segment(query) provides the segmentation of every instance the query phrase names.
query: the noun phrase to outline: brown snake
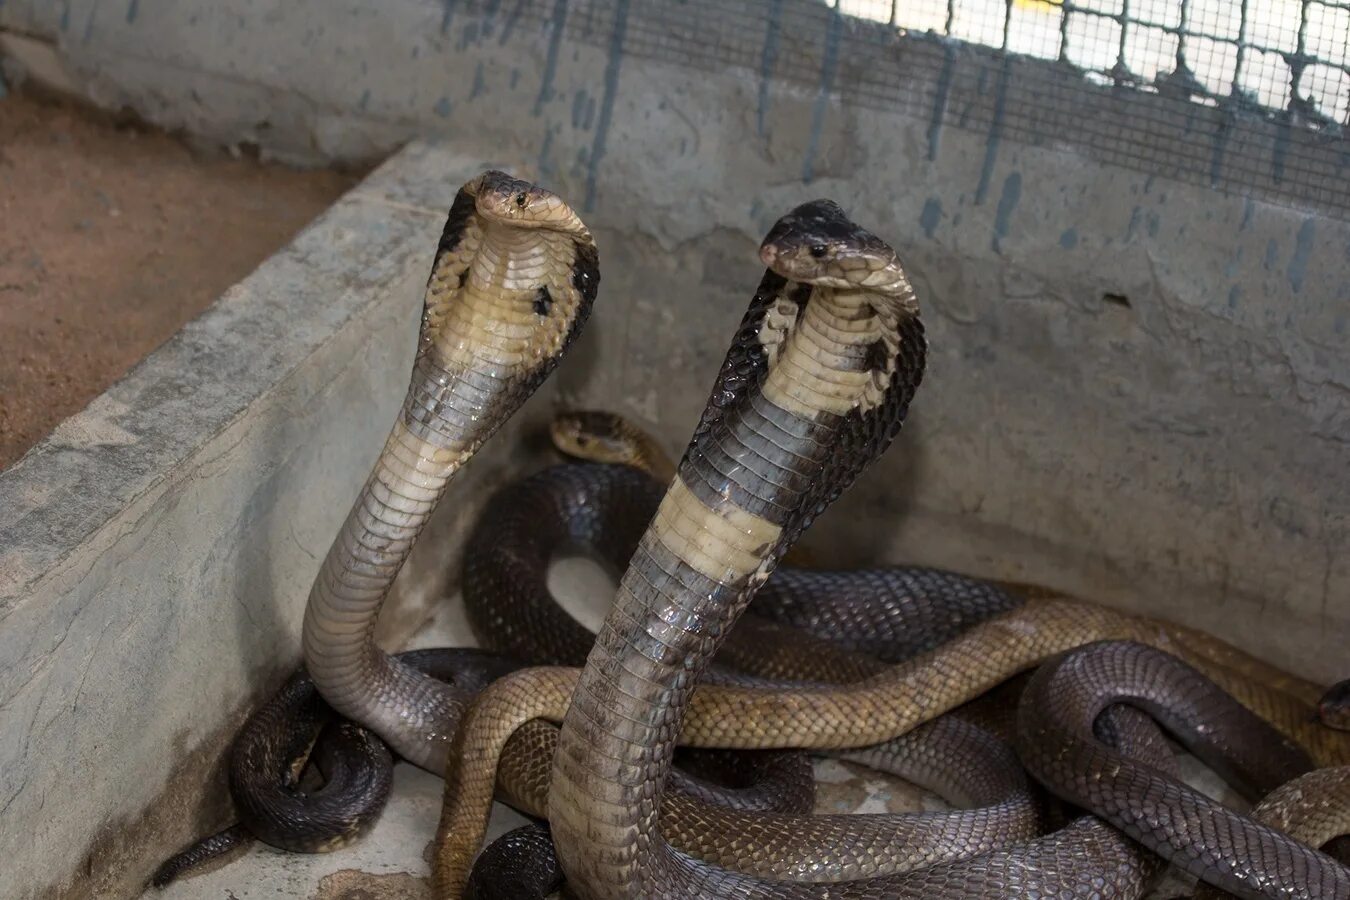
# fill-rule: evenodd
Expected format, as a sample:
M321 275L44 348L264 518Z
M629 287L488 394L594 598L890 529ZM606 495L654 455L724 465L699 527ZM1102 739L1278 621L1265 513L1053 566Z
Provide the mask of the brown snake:
M400 568L454 474L550 373L587 319L599 282L598 257L590 232L560 196L499 172L487 172L462 186L451 208L426 290L418 349L406 398L378 460L325 559L311 591L304 618L303 643L306 668L322 696L337 712L374 730L403 757L428 770L442 772L450 737L465 703L463 693L390 657L373 644L373 629L381 607Z
M628 571L584 674L565 669L530 669L492 685L466 715L451 758L436 870L440 895L456 897L479 844L493 793L498 757L516 727L534 718L565 719L548 809L571 888L583 897L684 897L706 892L744 896L843 896L844 887L790 885L740 877L670 850L659 831L658 810L676 736L692 746L854 748L885 741L966 701L1049 656L1103 638L1136 640L1184 654L1322 760L1345 760L1347 741L1309 723L1313 686L1290 678L1282 683L1296 698L1244 675L1246 657L1214 640L1180 647L1175 629L1073 601L1037 598L1004 618L982 624L938 650L858 683L837 687L693 686L712 651L791 541L893 437L918 377L923 348L912 296L889 247L849 223L832 203L804 206L774 228L762 251L769 268L675 481ZM888 896L881 884L854 883L847 896Z

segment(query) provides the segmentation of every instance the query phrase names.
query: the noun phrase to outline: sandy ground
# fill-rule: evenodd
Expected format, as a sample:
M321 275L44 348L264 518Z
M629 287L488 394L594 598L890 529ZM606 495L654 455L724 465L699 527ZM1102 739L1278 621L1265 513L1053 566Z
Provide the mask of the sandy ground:
M356 175L328 172L300 172L247 159L204 158L173 137L117 122L92 112L45 103L13 93L0 99L0 469L11 464L63 419L80 409L284 243L355 181Z

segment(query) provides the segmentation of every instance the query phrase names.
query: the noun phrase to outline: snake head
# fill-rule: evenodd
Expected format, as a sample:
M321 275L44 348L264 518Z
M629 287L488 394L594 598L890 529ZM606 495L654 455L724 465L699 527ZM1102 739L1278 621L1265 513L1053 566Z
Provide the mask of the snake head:
M1328 727L1340 730L1350 731L1350 678L1336 684L1329 688L1320 701L1318 707L1318 716L1321 722Z
M497 170L490 170L483 173L464 187L474 198L476 212L485 219L518 228L533 229L550 229L591 240L590 233L571 207L558 195L546 189Z
M625 422L617 414L600 411L577 410L558 414L550 424L550 436L555 447L561 452L571 457L610 464L633 464L640 454Z
M850 220L840 206L833 201L822 199L800 205L778 220L760 245L760 257L766 267L791 281L845 290L865 290L881 296L902 299L908 313L918 312L912 290L894 250L878 237Z

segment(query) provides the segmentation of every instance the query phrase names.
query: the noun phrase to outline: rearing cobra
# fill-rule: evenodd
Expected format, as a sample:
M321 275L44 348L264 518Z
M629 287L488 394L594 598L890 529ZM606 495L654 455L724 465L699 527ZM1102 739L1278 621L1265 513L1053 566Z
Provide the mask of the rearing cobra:
M633 558L585 670L532 669L492 684L466 715L447 774L447 805L435 871L442 896L456 896L479 841L495 783L495 762L516 726L534 717L566 718L554 764L549 814L571 889L582 897L685 897L706 894L754 897L893 896L896 884L795 885L757 880L702 864L666 846L657 814L676 738L701 746L839 748L883 741L970 698L1050 656L1094 639L1131 639L1171 648L1171 631L1087 604L1050 600L1031 601L1006 621L991 620L949 645L880 675L842 687L709 686L692 690L712 653L792 540L892 440L920 376L924 348L914 300L892 250L852 223L830 202L803 205L773 228L761 252L769 268L738 334L678 473ZM1060 891L1064 882L1026 883L1032 868L1018 864L1013 875L1027 890ZM1279 720L1281 731L1307 736L1306 716ZM1344 743L1321 748L1330 759L1344 753ZM1092 847L1079 844L1076 859L1087 860ZM1258 689L1242 702L1264 706ZM1262 846L1263 858L1277 858L1278 848ZM1227 666L1215 658L1213 670L1223 677Z
M437 773L444 769L448 743L465 702L464 694L393 658L374 645L373 632L380 608L412 547L454 474L551 372L588 317L599 285L598 254L591 234L573 210L554 193L491 170L462 186L452 205L427 286L417 354L407 395L379 458L324 561L312 589L304 617L303 645L306 668L324 699L341 714L373 729L406 759Z

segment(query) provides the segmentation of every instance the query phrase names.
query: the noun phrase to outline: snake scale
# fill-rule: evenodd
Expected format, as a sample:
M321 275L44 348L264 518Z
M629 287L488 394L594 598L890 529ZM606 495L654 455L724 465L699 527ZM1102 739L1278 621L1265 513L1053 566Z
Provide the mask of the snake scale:
M455 756L449 773L443 849L437 865L442 887L448 894L458 890L475 847L493 779L474 770L485 766L490 774L495 756L517 722L536 717L587 716L574 750L569 754L565 738L556 759L550 821L564 832L559 844L565 870L569 866L566 847L575 839L583 847L577 869L586 880L580 890L586 896L674 896L742 889L744 883L729 875L713 875L715 887L697 880L708 870L667 849L653 829L652 786L668 765L669 737L649 747L640 738L674 733L669 706L690 693L690 671L706 661L707 652L673 652L664 639L690 637L690 623L698 623L719 637L727 630L724 611L690 611L679 596L662 596L665 612L653 621L652 609L631 598L632 583L611 615L609 678L593 688L600 700L567 703L577 673L560 670L530 670L492 686L472 709L461 733L464 754ZM923 657L921 663L841 689L709 686L693 694L684 735L693 742L737 746L840 746L843 739L828 723L850 723L851 739L863 744L892 736L879 721L893 716L896 707L913 709L919 693L919 717L928 718L954 706L959 693L974 694L1053 654L1103 637L1130 638L1175 647L1175 631L1082 604L1052 601L1027 602L1014 623L991 622L973 629L964 647L941 649L944 665ZM760 565L782 546L770 528L751 518L715 536L731 544L731 559L741 559L741 587L752 584L750 575L763 575ZM757 340L770 325L766 307L782 297L770 271L760 291L720 379L710 410L735 392L724 390L728 372L748 382L745 345ZM1282 700L1255 684L1241 689L1250 705L1284 707L1275 717L1283 728L1302 737L1312 737L1303 711L1286 695ZM719 492L706 490L692 501L677 479L662 504L682 504L671 514L677 544L679 517L700 515L696 501L733 493L744 484L727 485L725 468ZM655 585L690 579L682 556L678 562L649 568L644 579L649 605ZM599 746L607 760L602 778L581 762L601 723L618 731ZM1239 689L1242 681L1231 669L1235 655L1209 646L1199 653L1217 674ZM659 683L661 702L648 706L632 696L637 687ZM588 786L604 795L599 822L588 819ZM557 803L557 775L574 766L568 800ZM718 587L705 582L686 587L688 596L716 597ZM755 449L782 448L790 429L780 428L773 441L760 440ZM698 432L681 468L681 475L698 461ZM1344 744L1322 740L1322 751L1333 756L1343 752ZM742 421L766 412L747 400ZM624 579L642 568L642 544ZM750 567L750 549L765 549L767 555ZM604 631L588 666L606 651ZM741 435L740 452L722 456L743 461L747 439ZM798 249L806 256L819 242L810 237ZM762 538L755 548L746 547L741 533ZM769 383L776 368L764 365L759 376ZM658 669L665 660L681 660L680 668ZM717 639L698 634L702 651ZM712 532L722 526L716 519L700 525ZM1314 688L1296 684L1297 692L1306 698ZM728 606L744 605L739 589ZM622 625L628 627L627 642L616 637ZM761 348L761 363L775 351ZM717 518L734 520L739 513L732 511ZM657 868L656 874L643 872L648 864ZM614 843L604 843L606 834L615 834ZM800 321L810 323L810 306ZM790 473L777 483L792 483ZM687 540L679 549L691 553ZM659 511L653 527L662 526Z
M369 635L387 590L452 476L548 373L584 322L599 279L593 240L557 195L494 172L462 188L454 203L429 283L420 344L407 399L378 463L325 561L307 606L304 636L307 669L321 695L339 712L373 729L404 757L434 771L448 760L446 825L464 824L437 853L438 886L450 894L461 888L499 772L509 782L511 734L544 734L535 718L563 719L546 800L568 882L583 896L689 896L702 890L748 896L895 896L885 878L811 887L738 874L666 845L658 822L681 723L690 742L709 746L855 748L888 741L1041 660L1094 638L1115 637L1174 646L1175 632L1076 603L1035 599L1017 609L1017 630L995 620L977 625L953 643L893 667L859 669L842 685L778 685L730 678L692 690L728 631L796 538L894 437L921 377L924 343L912 291L893 252L827 201L806 204L779 221L760 251L768 270L725 365L693 441L624 575L619 598L582 672L532 668L495 682L468 708L460 692L375 648ZM1213 642L1195 651L1215 677L1255 708L1271 707L1282 731L1306 738L1308 685L1292 680L1262 684L1236 671L1243 661ZM1093 858L1093 840L1066 849L1057 840L1034 851L1045 873ZM539 790L537 740L515 766ZM1314 749L1320 758L1337 758L1345 745L1323 739ZM890 702L911 716L882 712ZM935 664L947 658L968 670Z

